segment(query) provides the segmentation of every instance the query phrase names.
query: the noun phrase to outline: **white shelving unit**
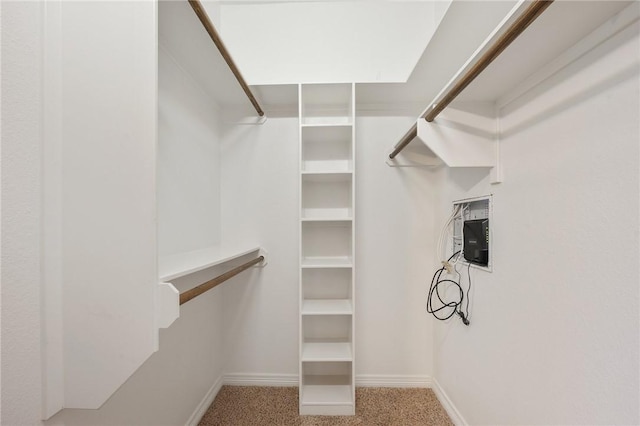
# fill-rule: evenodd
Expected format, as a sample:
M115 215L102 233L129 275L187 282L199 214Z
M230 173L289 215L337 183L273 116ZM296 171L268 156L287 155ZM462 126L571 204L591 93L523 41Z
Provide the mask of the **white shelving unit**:
M305 84L299 86L300 128L299 132L300 144L300 332L299 364L300 382L300 415L355 415L354 356L354 248L355 128L355 86L350 84Z

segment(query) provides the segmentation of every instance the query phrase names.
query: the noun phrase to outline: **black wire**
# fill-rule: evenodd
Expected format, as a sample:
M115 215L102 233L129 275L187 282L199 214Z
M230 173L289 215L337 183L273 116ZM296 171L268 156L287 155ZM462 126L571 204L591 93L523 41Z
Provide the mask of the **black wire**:
M432 278L427 299L427 312L432 314L437 319L443 321L448 319L457 314L461 317L465 325L469 325L468 316L468 290L467 295L466 315L461 311L460 307L464 300L464 291L458 281L446 278L443 280L442 275L446 269L444 265L435 272ZM439 286L445 283L450 283L456 286L459 291L459 296L458 300L449 301L445 301L439 291ZM434 292L438 299L440 306L434 309L433 300ZM460 254L460 251L456 251L447 261L451 261L454 257ZM459 281L461 277L456 269ZM439 313L444 310L448 311L443 314Z

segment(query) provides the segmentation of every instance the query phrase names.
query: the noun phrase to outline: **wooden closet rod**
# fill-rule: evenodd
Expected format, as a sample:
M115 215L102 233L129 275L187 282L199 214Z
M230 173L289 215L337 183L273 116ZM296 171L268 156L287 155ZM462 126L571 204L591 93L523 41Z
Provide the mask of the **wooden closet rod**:
M417 124L414 123L407 133L403 136L392 152L389 156L390 159L392 159L408 145L417 135Z
M263 261L265 256L260 256L243 264L198 286L179 294L180 304L181 305L211 289L231 278L254 265Z
M549 6L555 0L533 0L527 8L491 46L452 88L451 87L441 99L431 104L427 110L421 117L430 123L495 59ZM407 146L412 139L417 135L417 127L415 124L400 141L394 150L388 157L392 159L403 149Z
M431 122L496 58L543 12L555 0L533 0L528 7L516 20L482 56L474 65L437 103L433 103L423 117L426 121Z
M209 19L202 5L199 0L187 0L196 14L229 67L260 117L264 116L264 112L243 77L232 58L215 28Z

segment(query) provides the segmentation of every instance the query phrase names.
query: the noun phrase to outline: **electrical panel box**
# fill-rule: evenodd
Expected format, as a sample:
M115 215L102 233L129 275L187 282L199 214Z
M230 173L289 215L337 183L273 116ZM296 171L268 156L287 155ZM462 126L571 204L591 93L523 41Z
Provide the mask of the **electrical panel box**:
M452 254L458 251L462 254L461 261L469 264L473 267L489 271L493 270L492 249L492 240L491 231L493 226L492 219L492 195L455 201L453 204L454 211L460 210L454 219L453 228Z

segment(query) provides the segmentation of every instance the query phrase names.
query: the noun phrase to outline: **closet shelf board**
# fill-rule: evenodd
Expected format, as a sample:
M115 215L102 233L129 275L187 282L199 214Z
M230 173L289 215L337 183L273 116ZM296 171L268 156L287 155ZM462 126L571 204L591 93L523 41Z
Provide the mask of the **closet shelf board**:
M333 123L331 122L317 123L303 123L302 122L301 127L305 128L322 127L350 127L354 124L350 122L345 122L339 121L341 122L337 122Z
M302 405L352 405L352 393L350 385L312 384L314 385L304 385L302 391Z
M348 299L307 299L303 301L302 310L302 315L349 315L353 313L352 301Z
M248 245L241 247L236 247L214 246L202 249L161 257L159 260L159 273L160 281L165 282L191 274L235 259L254 252L258 253L260 249L260 245Z
M352 217L348 216L329 216L325 217L319 216L315 216L317 217L302 217L301 221L304 222L350 222L352 221Z
M308 258L303 258L301 266L303 268L352 268L352 259L349 257L306 257Z
M304 342L302 348L302 362L347 362L352 361L351 343L347 342Z

